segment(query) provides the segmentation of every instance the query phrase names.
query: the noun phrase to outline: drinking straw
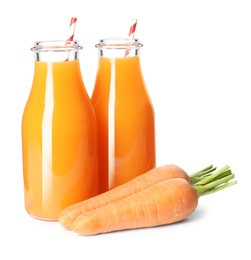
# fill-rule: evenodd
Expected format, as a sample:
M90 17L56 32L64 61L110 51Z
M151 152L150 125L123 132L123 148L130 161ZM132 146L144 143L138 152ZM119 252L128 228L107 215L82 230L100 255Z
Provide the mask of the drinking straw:
M67 41L72 41L74 37L75 30L77 19L78 18L72 17L71 19L69 28Z
M136 29L137 23L137 19L132 19L131 25L129 31L128 37L130 40L134 39L134 37ZM128 49L127 48L125 55L125 57L129 54L130 50Z
M68 31L68 35L67 39L66 44L69 44L70 41L73 41L75 30L77 19L78 18L72 17L70 23L69 29ZM68 52L68 56L66 60L64 61L68 61L69 57L69 53Z
M129 32L128 38L129 37L131 39L135 38L134 37L135 31L136 31L137 19L133 19L132 22Z

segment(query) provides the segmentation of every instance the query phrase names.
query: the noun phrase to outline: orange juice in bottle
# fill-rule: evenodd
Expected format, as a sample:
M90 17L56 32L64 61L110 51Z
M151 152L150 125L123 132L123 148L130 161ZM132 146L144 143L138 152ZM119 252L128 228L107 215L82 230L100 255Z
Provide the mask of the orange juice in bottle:
M98 173L97 154L97 139L96 118L81 75L79 59L79 51L82 47L78 45L78 41L56 41L52 42L35 42L35 46L32 49L35 55L35 64L33 82L29 97L24 110L22 121L22 142L25 205L26 211L34 218L51 221L58 221L59 213L65 208L70 205L91 197L98 193L97 178Z
M98 62L98 66L94 88L91 99L92 104L96 114L98 134L99 182L100 191L104 192L126 182L139 175L151 169L156 166L155 151L155 132L154 111L153 106L146 87L141 69L139 51L142 45L137 39L113 39L103 39L96 45L99 53ZM124 56L127 50L129 55Z

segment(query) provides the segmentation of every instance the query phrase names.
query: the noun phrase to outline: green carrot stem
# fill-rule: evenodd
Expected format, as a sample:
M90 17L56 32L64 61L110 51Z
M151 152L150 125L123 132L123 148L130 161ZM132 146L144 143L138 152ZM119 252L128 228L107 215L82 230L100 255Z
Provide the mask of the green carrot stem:
M191 183L194 184L203 179L207 176L212 172L216 170L216 167L213 167L213 165L211 165L207 167L202 169L201 170L194 173L190 175L189 175Z
M199 177L205 174L206 173L208 173L213 171L217 168L212 166L214 165L211 165L207 167L202 169L201 170L194 173L188 176L193 177Z
M196 183L192 184L195 190L196 190L199 197L216 192L223 189L238 183L236 182L238 181L228 182L235 177L235 176L230 169L228 165L226 165L219 170L214 173L210 174L199 180Z
M203 177L193 177L191 178L190 176L190 180L192 184L195 184L203 179Z
M210 190L216 187L224 184L230 182L228 181L234 178L234 174L232 174L230 175L225 177L221 179L219 179L215 181L210 182L207 184L200 184L196 183L194 186L194 187L197 191L198 193L202 193L206 191Z
M206 195L208 195L216 192L220 190L224 189L233 185L237 184L237 183L236 179L235 181L230 182L219 186L210 190L206 191L205 191L202 193L198 194L199 197Z
M223 167L219 170L205 178L195 184L206 184L213 181L214 179L221 178L221 176L225 176L231 173L231 170L230 170L228 165L227 165Z

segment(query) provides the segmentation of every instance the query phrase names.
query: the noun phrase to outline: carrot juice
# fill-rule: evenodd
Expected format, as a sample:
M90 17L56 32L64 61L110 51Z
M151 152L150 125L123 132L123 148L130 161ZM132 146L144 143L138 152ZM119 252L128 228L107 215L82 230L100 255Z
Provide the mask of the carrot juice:
M106 39L96 47L100 48L96 80L91 100L97 119L98 133L99 183L100 191L104 192L126 182L139 175L155 167L155 141L154 110L149 95L147 91L141 70L139 52L140 44L136 42L132 43L129 57L123 57L129 41L120 39Z
M97 176L98 172L97 157L97 153L96 118L82 79L78 57L78 45L76 41L69 47L62 46L51 47L43 51L46 46L39 46L34 49L36 57L33 82L30 94L24 110L22 123L23 166L24 184L25 206L27 212L32 216L39 219L54 221L58 221L59 214L65 208L70 205L91 197L97 194ZM51 52L54 52L54 48L58 49L53 58ZM65 48L70 48L68 53L66 54Z

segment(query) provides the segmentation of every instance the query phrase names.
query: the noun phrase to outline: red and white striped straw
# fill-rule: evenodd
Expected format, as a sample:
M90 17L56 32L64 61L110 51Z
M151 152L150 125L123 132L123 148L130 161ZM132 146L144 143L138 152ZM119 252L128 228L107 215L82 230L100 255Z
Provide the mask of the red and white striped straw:
M137 23L137 19L133 19L131 23L130 29L129 31L128 38L132 40L133 38L134 40L134 37L136 29ZM130 52L129 49L127 49L125 54L125 58L129 53Z
M68 34L67 41L66 40L66 45L71 43L69 42L72 41L73 41L74 37L75 30L77 19L78 18L72 17L70 23ZM69 54L68 52L68 56L65 61L68 61L69 59Z
M128 38L131 39L135 38L134 37L134 36L136 29L137 23L137 19L133 19L132 22L129 32Z
M72 17L70 22L70 26L69 28L67 41L72 41L74 37L75 30L77 19L78 18Z

